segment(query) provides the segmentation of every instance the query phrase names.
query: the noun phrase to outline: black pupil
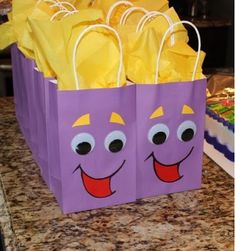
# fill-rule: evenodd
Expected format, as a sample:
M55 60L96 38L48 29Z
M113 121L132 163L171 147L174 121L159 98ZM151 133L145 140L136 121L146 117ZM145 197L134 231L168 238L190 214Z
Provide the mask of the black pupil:
M163 132L159 132L154 135L152 140L154 144L159 145L159 144L163 144L165 141L167 137L165 133Z
M123 147L123 142L119 139L117 139L113 141L109 144L109 148L110 152L116 153L117 152L121 151L121 150Z
M193 129L189 128L187 129L183 132L181 137L183 141L187 142L188 141L189 141L193 138L194 134L194 133Z
M79 143L76 148L76 152L80 155L84 155L88 154L91 150L91 146L90 143L86 142L81 142L83 143Z

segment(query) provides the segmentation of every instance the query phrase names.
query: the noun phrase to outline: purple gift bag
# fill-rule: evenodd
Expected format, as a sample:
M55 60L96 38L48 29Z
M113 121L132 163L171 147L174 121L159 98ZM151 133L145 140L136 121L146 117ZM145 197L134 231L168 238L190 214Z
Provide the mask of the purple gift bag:
M135 112L136 90L134 85L124 87L120 87L120 79L122 68L122 64L120 64L118 75L117 88L84 90L79 90L79 83L76 71L75 56L73 58L74 74L77 86L77 90L71 91L63 91L57 90L57 85L49 82L49 114L47 123L49 139L48 151L51 181L52 189L63 211L67 213L86 210L103 207L135 201L136 197L136 141L135 120L136 116ZM119 43L120 51L122 51L120 39L115 30L105 25L95 25L89 27L82 32L77 40L75 47L75 55L77 46L85 33L95 28L105 28L113 32L117 36ZM122 63L122 53L120 53L120 60Z
M29 146L36 161L40 168L41 174L44 180L50 188L50 178L48 164L48 153L47 144L48 140L46 118L48 113L46 107L48 107L48 81L51 79L45 79L42 74L35 66L34 62L31 60L26 58L14 44L11 50L13 69L14 94L16 115L22 132L26 141Z
M16 45L12 45L13 76L15 104L17 119L18 119L20 127L25 139L31 150L35 159L40 166L39 157L39 146L45 147L40 145L40 141L43 135L39 135L39 132L44 128L41 126L41 121L43 120L43 116L39 117L42 112L42 102L38 102L42 99L42 94L41 89L43 79L42 74L35 70L35 65L33 61L26 58L19 50Z
M47 115L47 111L46 107L48 106L48 93L47 87L48 89L48 83L50 79L44 78L43 73L36 68L35 67L33 72L34 76L34 92L33 94L34 100L32 101L34 109L34 138L36 142L34 146L33 151L35 159L40 167L42 177L48 186L50 187L50 183L48 163L48 142L47 125L46 121Z
M194 81L195 76L200 54L200 42L198 47L198 53L192 81L186 82L158 84L158 72L161 53L165 39L169 31L176 25L180 23L186 23L191 25L196 31L200 41L200 36L195 26L190 23L184 21L175 24L169 28L163 37L157 62L156 80L156 84L137 84L137 103L136 107L137 121L137 198L142 198L156 195L165 194L183 191L200 188L201 184L203 147L206 88L206 79Z
M17 48L17 46L13 44L12 49L12 55L13 73L15 98L16 110L17 119L18 119L22 133L24 134L25 138L27 138L28 134L28 127L27 123L28 117L28 101L26 89L25 87L26 83L24 82L25 78L25 71L24 66L25 68L26 64L23 59L24 57Z

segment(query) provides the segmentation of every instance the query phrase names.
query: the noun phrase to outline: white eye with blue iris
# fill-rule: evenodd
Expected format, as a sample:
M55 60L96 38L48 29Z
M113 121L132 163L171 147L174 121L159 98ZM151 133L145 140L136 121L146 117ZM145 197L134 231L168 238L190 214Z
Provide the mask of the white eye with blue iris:
M93 136L91 134L87 133L81 133L77 135L72 139L71 144L72 150L76 153L80 155L85 155L91 152L94 148L95 144L95 140Z
M191 139L195 136L197 129L196 125L193 121L187 120L180 124L180 126L178 128L177 132L177 136L180 141L189 142L187 141L193 140Z
M121 131L114 131L110 133L106 136L104 143L106 150L110 152L115 153L120 152L124 147L126 143L126 138L125 134Z
M169 129L166 125L162 123L158 123L151 128L148 133L148 140L153 144L158 145L162 144L166 141L169 136Z

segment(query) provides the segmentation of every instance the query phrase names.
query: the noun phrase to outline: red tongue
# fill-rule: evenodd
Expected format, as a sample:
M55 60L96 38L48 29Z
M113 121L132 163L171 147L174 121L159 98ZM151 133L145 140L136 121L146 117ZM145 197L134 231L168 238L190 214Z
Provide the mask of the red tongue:
M174 182L180 179L181 177L179 173L179 169L177 163L176 165L168 166L162 165L159 163L155 161L154 166L155 172L159 179L165 182Z
M109 196L113 194L110 187L111 183L111 179L110 177L102 179L95 179L91 177L90 177L83 172L82 173L82 177L83 183L88 193L93 196L99 198L104 198Z

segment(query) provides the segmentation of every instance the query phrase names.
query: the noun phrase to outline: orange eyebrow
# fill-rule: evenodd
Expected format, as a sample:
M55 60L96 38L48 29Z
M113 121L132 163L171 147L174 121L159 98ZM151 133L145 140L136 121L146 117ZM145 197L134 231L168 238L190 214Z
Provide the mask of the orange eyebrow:
M194 114L194 110L189 106L188 105L184 105L182 109L182 112L181 113L185 115Z
M88 113L86 114L85 114L80 117L74 122L72 126L73 128L75 127L87 125L90 125L90 114Z
M125 122L121 115L115 112L111 112L113 113L111 114L109 122L112 123L123 125L125 125Z
M150 119L158 118L159 117L164 116L164 110L162 106L159 107L151 114Z

